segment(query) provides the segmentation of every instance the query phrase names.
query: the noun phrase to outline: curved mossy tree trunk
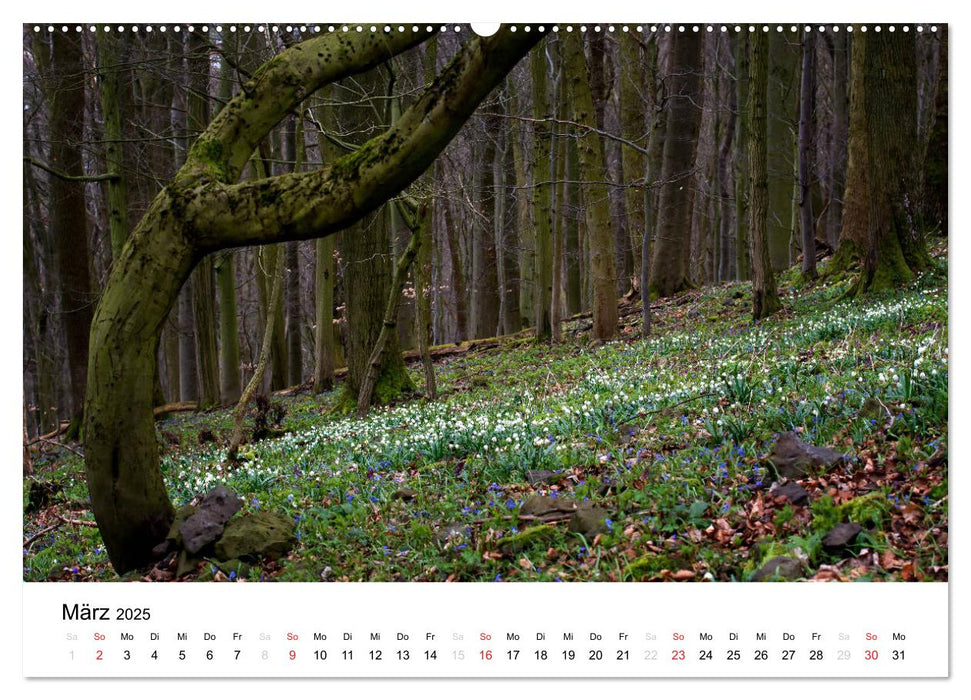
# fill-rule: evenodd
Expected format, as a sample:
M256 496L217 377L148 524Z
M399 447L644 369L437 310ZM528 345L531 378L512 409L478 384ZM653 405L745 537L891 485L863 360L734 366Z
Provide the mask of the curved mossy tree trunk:
M503 30L491 37L470 39L433 83L391 128L325 169L234 184L256 146L277 123L322 85L369 69L427 38L424 33L329 33L290 48L274 57L217 116L193 145L180 172L156 198L130 236L112 270L92 324L85 413L86 471L93 510L112 565L121 573L151 562L153 547L163 540L174 514L160 469L152 413L155 355L163 322L195 264L205 255L224 248L318 238L342 230L389 199L420 175L446 146L482 100L543 34Z

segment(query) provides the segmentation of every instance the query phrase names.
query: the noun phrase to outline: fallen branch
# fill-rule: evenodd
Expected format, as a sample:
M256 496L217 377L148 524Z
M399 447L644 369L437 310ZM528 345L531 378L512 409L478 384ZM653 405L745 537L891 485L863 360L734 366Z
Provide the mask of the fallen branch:
M67 518L60 515L55 515L60 520L65 524L90 527L94 528L98 528L98 524L93 521L80 520Z
M32 544L46 534L60 527L65 523L61 522L58 522L41 530L23 542L23 548L24 550L28 549Z
M70 446L48 438L41 437L28 444L31 446L41 442L63 448L84 459L84 454L78 450Z
M198 403L189 401L191 402L185 402L171 403L156 407L153 410L154 417L157 419L170 413L194 411L198 409Z

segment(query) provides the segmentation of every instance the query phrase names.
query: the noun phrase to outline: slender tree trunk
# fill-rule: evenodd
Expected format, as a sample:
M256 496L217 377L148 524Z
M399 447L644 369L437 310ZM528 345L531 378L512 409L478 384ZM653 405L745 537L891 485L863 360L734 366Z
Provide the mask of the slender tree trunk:
M115 176L107 182L107 198L108 220L113 258L117 257L128 234L128 208L127 185L124 173L123 124L122 120L128 106L127 93L120 76L126 74L123 65L127 60L126 49L128 42L120 42L117 33L99 31L96 35L98 58L101 103L104 120L105 160L107 172Z
M234 423L226 458L227 463L232 463L236 461L239 448L243 441L245 416L247 408L262 384L270 357L274 324L274 316L278 311L278 301L281 295L284 273L284 263L283 256L276 256L275 268L271 275L272 280L267 322L265 326L257 364L253 374L242 393L233 413Z
M195 353L199 386L199 409L208 409L218 405L220 400L220 388L214 307L216 298L211 257L205 257L198 265L191 279L191 298L194 323ZM209 121L210 64L207 38L197 30L189 34L188 47L189 90L187 95L189 128L194 135L201 134Z
M407 225L411 232L409 243L396 263L389 292L381 330L367 360L367 368L361 383L357 403L356 414L358 418L365 418L369 408L373 401L373 395L382 372L388 364L387 354L391 348L390 340L397 335L397 322L402 295L411 267L418 253L422 238L420 225L425 215L415 207L410 211L402 213L407 217Z
M767 107L768 207L767 217L769 254L774 272L779 272L789 267L793 262L790 253L793 229L796 183L794 161L797 150L796 132L797 114L797 99L799 92L799 53L794 44L790 44L789 33L771 31L769 38L768 58L769 67Z
M426 397L433 400L438 396L434 368L429 348L432 329L431 314L432 292L432 250L434 238L433 232L435 199L433 199L420 207L421 217L418 232L411 235L419 235L417 258L414 273L416 293L416 335L423 366L425 391ZM434 58L431 59L429 71L434 73Z
M457 334L455 340L461 340L473 337L468 308L468 294L461 253L454 217L449 202L444 202L443 207L443 213L445 221L445 232L448 244L450 258L451 284L455 301Z
M535 123L533 134L533 164L532 217L534 229L535 249L534 261L535 299L534 315L537 341L546 341L552 337L552 300L555 293L554 274L553 233L551 224L553 183L551 185L551 154L552 142L550 124L545 121ZM530 72L532 83L532 111L534 119L545 120L551 116L548 82L548 60L546 52L548 45L545 41L530 53Z
M760 320L782 308L776 290L775 278L770 259L768 235L768 180L766 145L768 140L767 135L768 49L768 39L762 31L750 35L751 52L750 57L750 97L749 170L751 182L750 205L750 236L752 248L751 254L753 277L753 319Z
M334 313L335 262L334 257L336 235L317 239L315 243L315 366L313 392L318 394L331 390L334 385L335 355ZM338 148L323 134L318 131L316 137L322 160L325 166L335 162L339 156ZM333 129L335 122L334 108L331 103L331 89L327 87L323 105L320 111L320 121L324 129Z
M739 115L737 125L735 144L735 194L736 216L736 271L738 279L744 281L750 279L751 271L749 232L750 219L748 210L750 185L748 168L749 158L750 89L749 84L749 34L740 32L735 39L736 77L736 96Z
M688 259L690 252L690 236L693 206L693 175L701 118L701 74L703 66L702 48L703 42L701 34L684 32L673 35L665 138L659 200L656 240L650 283L650 297L668 297L688 287Z
M88 244L87 217L83 182L52 177L50 181L50 220L57 257L57 270L60 283L60 303L66 342L71 391L72 427L69 431L71 437L77 437L83 409L88 368L88 343L94 298L89 270L90 257ZM44 86L50 108L50 165L69 175L82 175L84 170L82 151L84 120L84 66L79 35L53 32L50 56L50 72Z
M645 86L645 64L647 57L641 54L641 37L634 34L632 27L630 32L619 36L622 70L619 79L619 106L622 138L644 148L648 143L647 108L643 93ZM644 152L631 148L625 148L622 153L623 180L626 186L625 195L627 218L633 266L631 272L641 289L641 255L644 238L648 235L645 221L648 191L645 187L647 174L647 160Z
M938 28L941 34L938 59L939 63L936 81L937 87L922 169L923 179L921 191L922 214L921 221L926 230L938 228L942 235L948 235L948 64L948 25L943 25Z
M240 357L237 318L236 287L234 256L233 251L226 251L215 258L215 271L218 291L219 307L220 340L219 347L220 387L221 404L228 405L237 401L241 394L240 369Z
M618 318L614 237L610 216L608 194L602 181L606 180L601 138L598 134L589 131L578 138L579 169L584 185L585 220L590 243L590 254L593 291L593 340L600 341L611 339L617 334ZM567 33L565 41L564 64L572 107L573 120L579 124L596 124L596 116L582 44L578 33Z
M800 223L802 234L802 251L803 257L801 269L804 278L810 280L817 277L816 265L815 224L812 200L812 182L815 127L816 60L815 35L813 31L806 31L803 36L799 134L799 176L800 198Z
M472 225L471 308L474 333L473 338L492 337L498 333L500 303L497 273L497 255L494 226L495 216L495 163L497 156L495 137L499 129L499 120L493 117L485 117L485 140L476 150L477 169L474 187L478 212L474 217Z
M848 129L847 170L839 243L829 270L838 271L851 269L858 264L868 243L869 218L868 185L868 160L865 115L865 94L864 73L866 36L857 34L851 42L850 94L851 98Z
M662 57L660 49L661 38L656 36L654 41L650 44L648 62L650 70L648 85L651 96L651 104L652 112L647 161L649 189L645 192L646 203L644 236L640 247L641 263L642 337L649 337L651 330L650 276L654 244L658 219L657 215L659 196L656 185L660 180L662 170L664 142L666 135L666 109L662 76Z
M847 175L847 153L849 104L848 73L849 35L845 32L832 33L833 49L833 74L831 84L831 92L833 104L833 119L831 145L829 156L831 172L831 195L826 214L827 241L835 249L838 244L843 214Z
M733 159L731 150L734 143L738 120L738 111L737 96L734 85L722 78L723 88L722 92L728 104L727 114L718 155L718 178L719 198L718 202L719 218L719 258L718 281L722 282L733 279L735 275L734 263L735 259L731 238L732 227L731 206L734 202L733 197L732 168ZM730 49L726 54L731 55Z

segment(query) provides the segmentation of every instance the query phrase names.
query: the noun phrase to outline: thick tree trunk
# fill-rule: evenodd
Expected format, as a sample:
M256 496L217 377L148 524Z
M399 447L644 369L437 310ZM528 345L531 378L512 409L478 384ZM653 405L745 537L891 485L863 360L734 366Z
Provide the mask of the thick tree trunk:
M578 135L579 171L584 184L583 190L586 227L590 242L590 255L593 291L592 305L593 317L592 337L598 341L612 339L617 333L618 315L616 285L616 271L614 249L614 235L611 223L607 190L603 183L606 178L601 138L597 133L587 130ZM573 32L566 35L564 63L572 106L573 122L593 126L596 122L595 108L579 33Z
M688 264L693 203L693 174L701 117L701 75L703 67L702 53L703 39L701 33L685 33L673 34L666 124L655 248L650 281L650 297L668 297L684 289L689 285Z
M768 86L768 40L764 33L757 32L750 36L750 98L749 169L751 185L750 200L750 225L751 255L753 278L753 319L759 320L772 314L781 307L776 288L774 272L771 265L768 236L768 180L766 145L767 141L766 107Z
M922 232L918 230L916 205L919 180L915 171L918 149L917 135L916 54L914 33L873 32L865 37L864 80L869 222L863 274L858 289L865 292L897 287L909 281L915 271L922 269L928 261Z
M113 566L121 573L150 562L153 547L164 539L174 514L159 467L152 406L155 358L162 323L195 264L206 254L228 247L316 238L347 228L418 177L454 136L478 104L543 34L503 30L489 38L472 38L437 79L393 127L324 170L233 185L255 147L275 124L322 84L365 70L425 38L407 33L326 34L280 53L221 111L194 145L180 173L158 196L135 229L115 263L91 327L91 344L85 413L87 475L93 510ZM317 54L337 57L323 62Z
M814 165L816 70L816 60L815 35L813 31L806 31L803 37L799 132L799 156L800 224L802 236L802 260L801 271L804 278L808 280L815 279L817 275L816 266L815 222L813 213L812 192L812 176Z

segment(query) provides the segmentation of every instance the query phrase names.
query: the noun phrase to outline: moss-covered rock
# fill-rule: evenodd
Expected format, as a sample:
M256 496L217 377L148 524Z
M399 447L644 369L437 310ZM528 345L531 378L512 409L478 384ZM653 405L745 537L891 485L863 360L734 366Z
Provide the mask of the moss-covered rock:
M840 506L840 511L844 520L874 527L882 527L890 516L892 507L884 491L875 491L870 493L850 500Z
M606 523L609 514L606 510L591 503L584 503L573 513L568 526L568 531L580 534L587 540L593 539L596 535L606 533L609 529Z
M776 556L767 561L751 575L750 580L754 582L777 581L785 581L794 580L805 577L805 567L802 561L794 557Z
M285 555L296 543L295 524L291 519L279 514L270 512L262 512L235 517L228 523L221 537L215 544L216 558L223 561L232 559L251 560L261 557L268 559L277 559Z
M548 543L556 536L557 528L552 524L541 524L501 538L497 543L499 551L508 556L519 553L535 545Z
M196 506L192 505L185 505L177 510L173 521L167 534L166 539L179 549L183 548L184 544L183 538L180 529L182 525L196 510Z
M638 558L630 562L624 569L624 575L625 579L637 581L652 578L664 570L675 571L682 568L681 563L674 558L667 555L659 554L650 554Z

